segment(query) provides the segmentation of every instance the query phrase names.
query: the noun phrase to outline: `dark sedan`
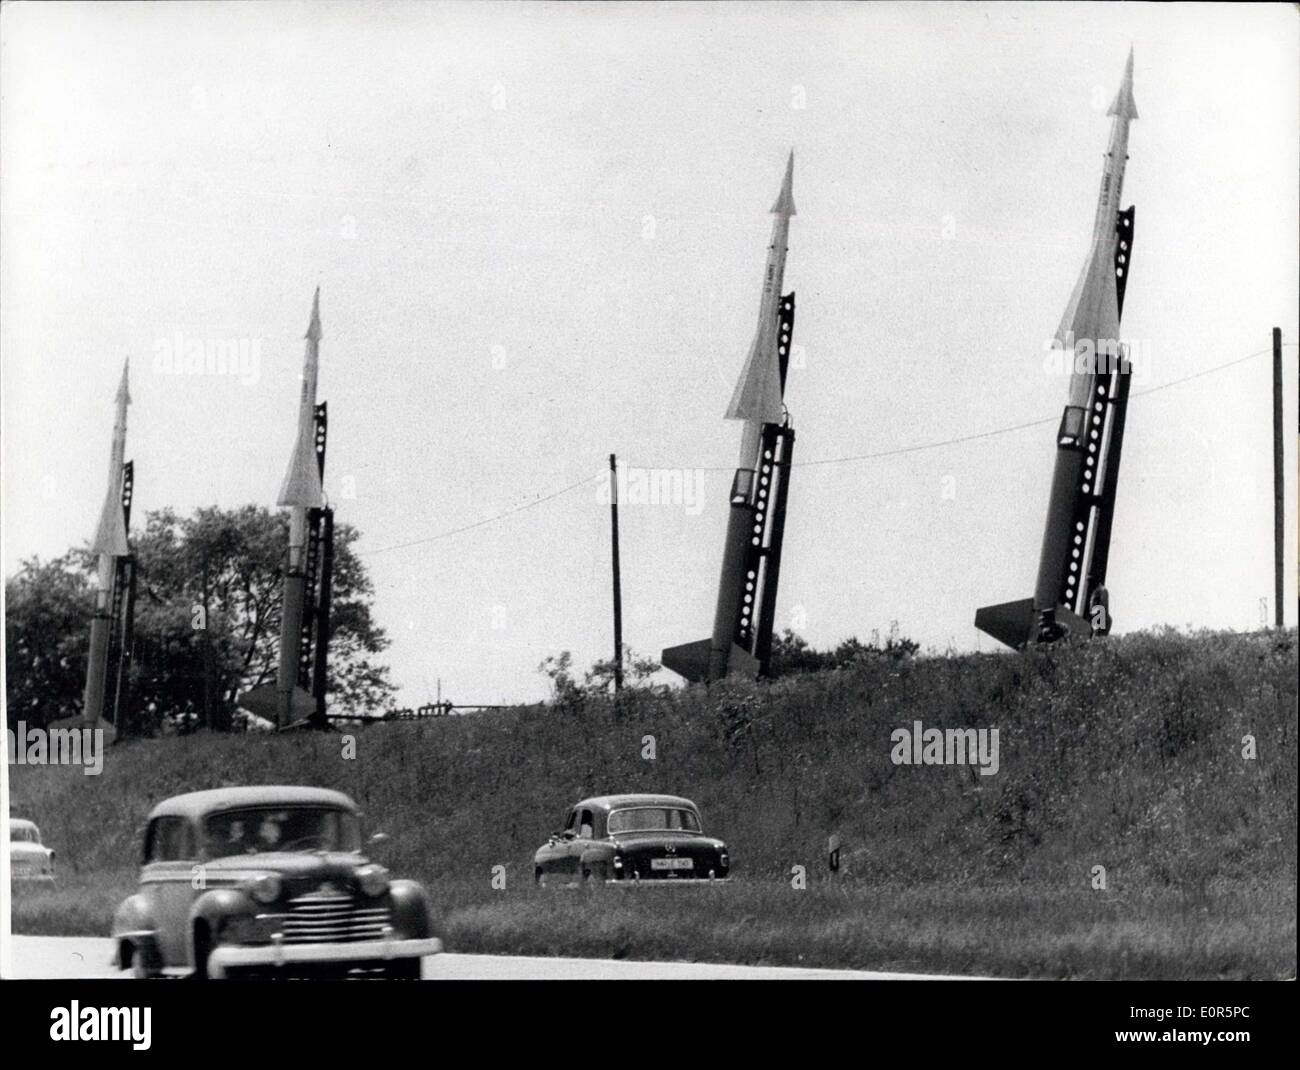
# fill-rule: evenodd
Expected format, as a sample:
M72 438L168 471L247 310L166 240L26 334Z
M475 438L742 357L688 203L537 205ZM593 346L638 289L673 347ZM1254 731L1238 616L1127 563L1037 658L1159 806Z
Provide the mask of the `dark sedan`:
M535 856L535 878L538 883L583 881L626 882L655 881L718 881L728 879L731 864L724 841L705 835L697 806L689 800L678 796L650 794L603 795L583 800L569 809L563 829L551 835Z

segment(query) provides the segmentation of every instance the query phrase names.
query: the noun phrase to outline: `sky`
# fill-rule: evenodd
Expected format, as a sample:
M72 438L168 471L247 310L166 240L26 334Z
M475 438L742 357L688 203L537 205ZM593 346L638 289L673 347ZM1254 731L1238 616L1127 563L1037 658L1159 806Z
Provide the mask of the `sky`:
M624 641L642 655L709 635L740 424L722 418L754 331L773 200L793 148L795 204L784 283L798 298L786 400L798 431L776 620L820 647L897 630L931 650L993 648L972 626L977 606L1031 595L1066 380L1045 357L1088 246L1109 126L1105 115L1132 45L1136 107L1123 202L1138 207L1123 330L1140 362L1127 424L1108 584L1117 632L1162 626L1254 629L1273 588L1269 330L1284 330L1286 429L1295 429L1300 16L1286 5L269 3L6 5L0 12L0 377L3 394L3 566L9 576L31 555L49 558L92 537L104 495L116 384L127 356L132 374L127 456L136 462L135 511L273 503L294 438L305 329L317 285L323 326L318 395L331 409L325 488L339 520L358 527L400 702L491 703L544 697L543 657L569 649L580 668L612 653L608 495L599 478L612 451L636 481L653 471L693 492L620 508ZM1287 433L1287 621L1295 624L1295 437ZM244 353L242 365L188 370L170 357L198 340ZM1042 420L1036 426L938 447L882 455Z

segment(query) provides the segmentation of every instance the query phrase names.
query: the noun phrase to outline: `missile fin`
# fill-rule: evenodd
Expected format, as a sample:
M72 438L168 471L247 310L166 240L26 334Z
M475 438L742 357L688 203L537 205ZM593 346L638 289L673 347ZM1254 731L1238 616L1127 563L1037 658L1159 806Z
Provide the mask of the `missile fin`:
M1094 245L1076 283L1056 333L1056 339L1062 347L1068 349L1085 340L1096 350L1119 338L1119 311L1117 289L1114 271L1114 241Z
M91 544L91 550L98 554L106 554L114 556L126 556L130 552L128 543L120 489L111 488L105 501L96 532Z
M235 706L249 711L277 725L283 704L283 693L278 690L274 684L266 684L239 695ZM315 699L300 687L295 687L291 693L290 707L291 723L295 724L307 720L315 713L316 706Z
M323 495L318 462L315 451L314 438L300 435L281 486L277 501L278 506L298 506L306 508L320 507Z
M755 420L780 424L784 414L782 396L780 366L774 331L762 330L754 341L725 415L726 419Z
M708 680L708 674L711 650L711 638L696 641L665 649L660 657L662 665L691 682L704 682Z
M1035 619L1034 602L1032 597L1020 600L982 607L977 610L974 624L977 628L1013 649L1021 649L1030 639Z

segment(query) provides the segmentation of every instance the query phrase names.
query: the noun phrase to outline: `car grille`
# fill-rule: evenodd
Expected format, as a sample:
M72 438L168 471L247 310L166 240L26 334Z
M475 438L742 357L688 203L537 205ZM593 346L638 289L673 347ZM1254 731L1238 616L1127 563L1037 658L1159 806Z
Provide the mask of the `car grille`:
M385 906L371 907L361 906L355 898L347 894L314 892L289 900L287 913L281 916L281 932L284 943L351 942L382 938L389 923L389 912Z

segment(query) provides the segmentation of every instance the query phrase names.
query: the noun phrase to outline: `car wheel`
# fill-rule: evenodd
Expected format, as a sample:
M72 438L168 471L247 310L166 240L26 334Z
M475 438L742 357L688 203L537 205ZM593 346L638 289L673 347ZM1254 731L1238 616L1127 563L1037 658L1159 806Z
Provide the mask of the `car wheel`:
M129 968L134 979L152 979L155 975L147 965L144 950L131 944L129 954Z
M204 980L209 979L207 964L208 955L211 949L209 936L205 926L196 927L194 938L194 970L191 976L195 979Z
M544 887L546 883L545 874L540 867L535 867L535 884L540 887Z
M422 976L422 960L418 957L411 957L395 960L388 963L385 969L385 978L391 980L420 980Z

